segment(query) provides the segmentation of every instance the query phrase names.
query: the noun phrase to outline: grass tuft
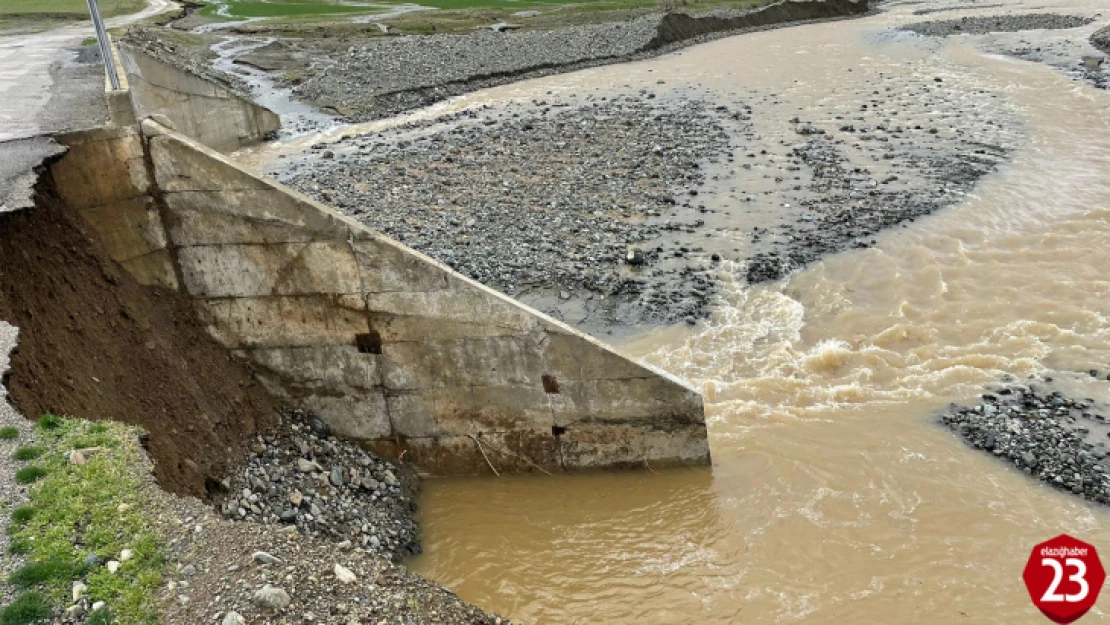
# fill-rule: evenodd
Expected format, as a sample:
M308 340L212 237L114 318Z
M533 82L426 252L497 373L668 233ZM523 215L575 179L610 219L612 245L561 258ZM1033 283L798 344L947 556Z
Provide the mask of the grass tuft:
M46 476L48 472L44 468L36 466L30 466L19 469L15 474L15 479L18 484L30 484Z
M48 413L45 414L36 421L36 425L40 430L47 431L57 430L63 426L63 419L59 416Z
M86 622L87 625L111 625L114 621L114 616L109 607L103 607L92 612Z
M31 542L25 539L14 539L9 542L8 553L14 555L24 555L30 553L32 547Z
M32 446L21 446L13 453L12 458L19 461L28 461L36 459L42 455L43 451L42 447Z
M18 438L20 433L19 429L13 426L6 426L1 428L0 429L0 439L5 440L10 440Z
M28 625L46 620L51 616L51 608L40 593L33 591L29 591L21 594L10 604L0 610L0 625Z
M9 580L12 584L23 588L27 588L50 582L61 583L67 583L73 579L77 570L73 564L59 558L55 558L42 562L30 562L17 569L10 575Z
M32 505L25 504L17 507L12 511L11 517L13 522L17 524L23 524L31 520L35 516L36 510Z

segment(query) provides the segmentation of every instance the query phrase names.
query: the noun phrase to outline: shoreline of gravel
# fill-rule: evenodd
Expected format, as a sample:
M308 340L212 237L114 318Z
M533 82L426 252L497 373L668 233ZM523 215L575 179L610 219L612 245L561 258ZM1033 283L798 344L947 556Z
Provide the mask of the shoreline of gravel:
M143 538L120 539L145 555L133 556L130 548L105 554L75 541L78 556L87 551L83 565L73 565L78 577L61 579L52 576L40 583L2 584L0 607L10 605L15 596L35 595L46 623L78 625L124 610L130 619L135 606L116 606L99 595L108 578L139 575L144 584L156 584L142 610L155 610L166 625L191 625L204 622L232 625L268 622L307 622L334 625L355 623L434 622L450 625L511 625L510 621L467 603L439 584L407 571L398 559L414 552L416 526L412 516L417 477L413 471L378 459L351 444L334 439L308 416L291 412L276 430L260 437L268 449L254 448L245 466L232 471L225 484L234 488L255 482L260 466L284 465L292 456L329 466L325 479L314 469L293 471L315 487L275 476L274 483L305 488L304 511L314 510L318 517L285 521L227 510L231 495L219 503L174 495L163 490L154 477L154 465L140 445L141 436L119 442L119 447L96 447L62 456L61 465L78 475L87 457L112 463L114 474L129 476L139 487L97 504L119 515L141 512ZM45 434L3 402L0 406L0 425L17 427L18 437L0 442L0 488L4 496L4 514L0 516L0 528L8 526L14 509L34 508L37 500L28 498L30 485L19 485L13 475L21 463L10 460L12 449L36 445L56 454ZM339 513L358 497L365 497L374 514L358 518L367 532L334 522L330 529L325 515ZM26 565L22 550L8 549L11 533L3 532L0 571L6 576ZM334 478L339 468L348 485L357 484L358 476L341 459L365 470L366 486L371 486L374 473L383 475L382 489L353 486L346 494ZM13 345L17 330L0 323L0 348ZM294 490L280 488L253 492L283 498ZM73 597L57 604L57 586L64 586L67 597L72 580ZM127 427L110 429L94 423L68 420L113 433L127 432ZM149 562L165 559L154 581ZM138 559L145 563L144 573L136 573ZM376 535L397 537L379 543ZM358 541L359 533L374 540ZM292 454L279 453L292 446ZM41 604L43 595L53 600Z
M1035 30L1068 30L1091 26L1097 18L1086 15L1066 15L1045 13L1039 14L978 16L946 20L920 22L903 26L901 30L929 37L947 37L963 35L983 36L982 45L995 52L1028 61L1047 64L1075 79L1099 89L1110 89L1110 64L1107 57L1110 53L1110 26L1095 31L1088 37L1047 38L1031 42L1024 37L1025 33Z
M1110 410L1092 398L1075 396L1077 391L1059 388L1053 375L1032 376L1022 384L1011 380L988 388L979 401L964 405L952 404L938 416L938 421L974 449L988 453L1049 486L1103 505L1110 505ZM1088 373L1095 384L1110 384L1110 375L1105 371L1093 370Z

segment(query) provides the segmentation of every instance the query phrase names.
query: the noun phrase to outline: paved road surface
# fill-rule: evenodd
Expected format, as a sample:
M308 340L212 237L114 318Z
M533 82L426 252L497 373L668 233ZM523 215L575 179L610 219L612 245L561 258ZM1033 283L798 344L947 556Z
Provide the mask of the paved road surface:
M43 111L51 96L54 83L51 68L57 61L72 62L77 53L71 51L94 32L90 21L36 34L0 38L0 142L68 128L66 111ZM169 0L149 0L149 6L140 12L107 20L108 27L122 26L171 9L177 5Z
M103 71L96 65L78 62L80 42L94 33L90 20L66 27L31 35L0 37L0 213L27 207L30 203L30 192L35 179L31 168L61 149L44 134L98 125L107 119L106 103L103 97ZM171 9L177 6L169 0L148 0L148 7L137 13L108 20L108 27L122 26Z

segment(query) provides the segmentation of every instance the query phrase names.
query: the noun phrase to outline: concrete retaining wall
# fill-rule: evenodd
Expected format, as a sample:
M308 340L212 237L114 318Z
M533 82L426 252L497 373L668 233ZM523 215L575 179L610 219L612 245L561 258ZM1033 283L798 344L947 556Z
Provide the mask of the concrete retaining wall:
M131 98L137 119L161 114L179 131L206 146L222 152L231 152L261 141L280 127L280 118L273 112L239 96L214 83L165 63L139 49L128 46L119 46L119 57L130 86Z
M445 266L269 180L252 175L215 152L148 119L139 133L133 127L98 130L59 137L71 151L52 167L60 193L98 232L109 252L141 282L188 292L214 337L250 364L271 393L322 416L340 435L357 440L388 456L404 456L432 474L488 473L487 459L500 470L559 469L708 463L709 455L701 397L679 381L626 359L599 342L456 273Z

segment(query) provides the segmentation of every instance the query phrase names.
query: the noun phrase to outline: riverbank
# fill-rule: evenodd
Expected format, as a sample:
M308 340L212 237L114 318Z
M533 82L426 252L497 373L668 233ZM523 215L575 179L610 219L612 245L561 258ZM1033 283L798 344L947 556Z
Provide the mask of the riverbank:
M502 84L595 66L653 57L683 47L759 29L861 15L869 9L866 0L825 0L821 2L794 2L789 0L747 10L717 9L706 12L666 12L637 17L627 21L522 32L496 32L484 30L465 35L428 36L370 40L332 55L329 63L303 75L294 90L298 97L320 108L334 111L346 121L355 122L380 118L428 105L452 96Z
M265 100L269 91L289 89L298 100L346 122L378 119L428 105L456 95L512 82L595 66L648 58L712 39L766 28L863 15L868 9L866 0L827 0L807 3L788 0L751 8L757 2L728 2L700 10L586 10L573 6L550 13L561 18L553 21L529 13L516 24L503 24L495 28L448 29L448 34L408 34L406 17L383 29L373 24L338 23L325 29L307 24L293 27L254 22L219 30L246 44L227 59L230 70L216 80ZM203 27L192 33L179 33L161 28L144 28L128 34L126 41L143 47L167 61L203 75L210 74L211 49L221 39Z
M169 625L215 622L224 625L270 622L305 622L326 624L432 622L454 625L506 625L510 622L460 601L453 593L396 565L374 547L311 532L298 532L298 525L225 519L203 501L171 495L154 481L154 467L139 444L142 432L123 426L44 416L35 427L14 412L0 414L3 483L6 509L1 526L12 525L4 535L0 569L12 582L3 586L0 619L12 623L52 622L69 624L111 622L130 625L155 621ZM70 544L50 529L71 524L83 528L85 537ZM377 527L378 517L368 515L363 519ZM57 497L68 489L74 489L69 497ZM109 529L126 527L124 535Z
M699 77L664 71L637 90L603 82L514 97L511 103L469 108L466 112L326 142L272 165L271 172L292 186L538 309L592 333L622 335L673 323L696 324L710 315L723 266L742 267L749 284L773 281L836 252L870 246L878 232L910 222L961 200L981 178L1006 161L1022 130L1007 108L986 90L966 91L937 76L873 76L851 87L861 105L827 101L798 110L785 94L752 89L732 93L698 85Z

